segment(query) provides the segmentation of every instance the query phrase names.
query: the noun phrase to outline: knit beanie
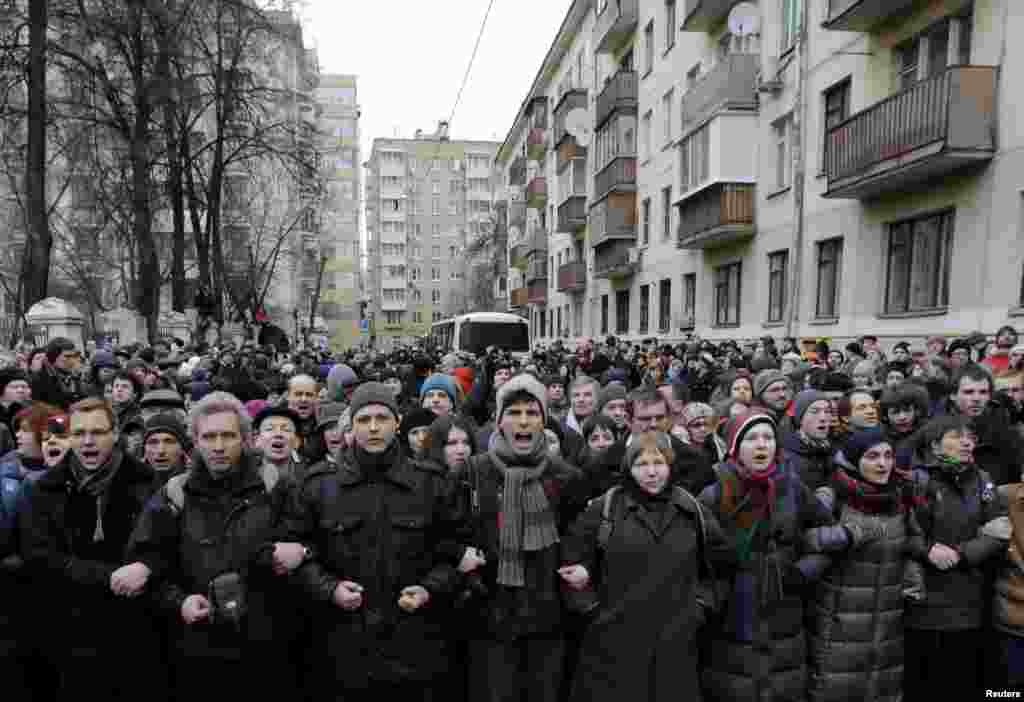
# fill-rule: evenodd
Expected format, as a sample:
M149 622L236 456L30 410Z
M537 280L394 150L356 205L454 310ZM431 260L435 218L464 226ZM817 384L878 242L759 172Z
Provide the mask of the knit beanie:
M780 371L776 369L768 369L760 372L755 376L753 384L754 400L760 400L761 396L768 387L777 382L782 381L789 385L791 382L789 378Z
M739 448L746 434L756 425L762 423L770 424L774 431L777 422L769 415L759 410L753 410L730 418L726 426L726 431L728 454L733 459L737 458Z
M600 391L596 408L596 412L599 414L607 403L614 400L625 400L627 397L627 392L625 386L618 382L611 382Z
M532 375L523 373L514 376L500 388L497 394L497 407L496 420L499 424L509 399L513 396L523 392L528 394L540 404L545 423L548 415L547 406L547 394L545 386Z
M20 381L29 382L29 377L27 373L19 368L13 366L0 369L0 394L3 393L7 385L13 382Z
M345 364L336 364L331 369L327 376L327 400L337 402L345 400L344 393L346 389L358 382L358 378L354 370L349 366Z
M402 419L399 429L399 435L404 443L408 434L415 429L429 427L438 417L430 409L420 408L406 414Z
M440 390L446 393L449 397L454 408L457 402L458 394L455 384L455 380L450 375L436 373L429 376L424 382L421 388L420 397L421 402L428 392L432 390Z
M804 390L797 395L793 404L793 411L794 425L799 431L804 415L814 402L821 401L826 401L829 399L826 394L817 390Z
M352 395L349 406L353 420L359 411L368 405L377 404L387 407L398 420L400 415L393 391L387 385L377 382L368 382L359 386Z
M156 433L164 433L169 434L175 437L181 446L188 450L191 446L184 424L175 415L168 413L163 413L152 416L146 423L144 428L143 443L152 435Z
M697 419L711 417L715 415L714 409L709 405L705 403L695 402L691 402L685 406L681 414L681 418L686 425Z
M860 429L851 433L848 437L843 447L843 454L859 475L859 463L864 454L874 446L887 441L886 437L879 427Z
M317 410L316 417L316 426L319 431L331 425L336 425L338 421L345 409L344 403L325 401L320 404Z

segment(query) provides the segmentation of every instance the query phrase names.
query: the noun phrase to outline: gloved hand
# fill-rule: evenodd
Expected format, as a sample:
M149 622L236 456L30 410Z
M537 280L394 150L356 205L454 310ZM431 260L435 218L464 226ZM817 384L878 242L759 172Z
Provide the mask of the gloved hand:
M835 501L835 494L833 489L827 486L823 486L815 490L814 493L820 504L826 508L830 512L833 510Z
M879 519L869 519L864 521L854 522L844 522L842 525L846 530L850 538L850 544L851 548L856 548L866 544L885 537L886 533L885 525Z

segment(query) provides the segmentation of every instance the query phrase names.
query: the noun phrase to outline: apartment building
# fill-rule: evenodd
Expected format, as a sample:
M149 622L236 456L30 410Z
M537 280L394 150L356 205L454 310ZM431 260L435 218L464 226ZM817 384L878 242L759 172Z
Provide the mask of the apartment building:
M491 141L449 140L447 123L442 122L431 135L418 130L413 139L374 139L370 159L366 162L367 284L371 312L370 328L371 340L378 348L389 349L397 342L407 342L428 333L432 322L471 310L467 276L472 268L466 253L471 242L493 231L494 182L492 164L499 145Z
M308 242L304 256L319 255L326 258L318 309L329 331L331 349L343 350L358 345L362 339L360 333L361 269L360 220L361 165L359 120L360 116L357 88L357 77L353 75L321 74L315 100L320 111L318 136L326 189L321 203L320 236L318 242Z
M502 152L520 157L529 105L539 97L552 101L553 76L569 67L555 45L566 45L567 27L591 28L589 46L596 90L587 92L594 131L587 167L587 219L582 231L586 277L581 334L570 328L568 338L605 335L679 339L692 332L707 338L751 338L762 334L846 338L869 332L894 338L990 331L1024 313L1024 169L1014 115L1016 71L1024 67L1020 51L1007 39L1024 26L1024 15L1008 0L764 0L744 4L729 23L733 0L601 0L573 3ZM538 340L567 336L562 325L551 323L552 306L539 304L529 310ZM511 158L500 163L509 185L518 174ZM509 300L523 302L514 285Z

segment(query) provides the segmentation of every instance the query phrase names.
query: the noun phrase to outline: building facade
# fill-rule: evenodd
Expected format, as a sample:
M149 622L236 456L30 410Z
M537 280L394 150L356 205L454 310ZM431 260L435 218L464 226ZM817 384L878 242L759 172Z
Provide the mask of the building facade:
M845 339L869 332L893 339L963 334L975 329L990 332L1024 312L1024 164L1013 107L1023 58L1009 38L1024 22L1010 0L826 0L759 0L732 12L733 0L600 0L573 2L495 163L509 188L509 261L513 269L509 306L527 310L538 341L616 335L631 338L751 338L765 335ZM566 85L574 74L580 89L568 93L588 115L591 131L564 128ZM531 219L545 225L546 271L539 265L541 244L532 238ZM577 204L577 163L584 173L585 211ZM523 201L525 229L515 233L512 212ZM553 121L537 121L544 110L554 111ZM546 213L537 207L543 182Z
M370 304L370 333L376 346L385 349L427 334L433 322L472 310L470 283L471 261L467 253L478 238L493 233L494 179L492 165L499 144L486 141L457 141L448 139L448 125L442 122L433 134L418 132L413 139L374 139L370 158L366 163L367 281L366 288Z

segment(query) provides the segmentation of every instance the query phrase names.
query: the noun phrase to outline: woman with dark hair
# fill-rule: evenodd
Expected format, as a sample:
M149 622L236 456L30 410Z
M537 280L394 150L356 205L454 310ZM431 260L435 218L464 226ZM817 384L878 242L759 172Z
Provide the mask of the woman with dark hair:
M923 385L908 381L886 389L882 392L879 402L879 412L882 428L888 442L898 455L910 444L914 433L924 425L928 418L929 400L928 391Z
M436 418L429 426L426 442L427 449L425 457L448 472L454 471L470 457L478 452L475 434L477 430L468 419L459 415L450 415Z

